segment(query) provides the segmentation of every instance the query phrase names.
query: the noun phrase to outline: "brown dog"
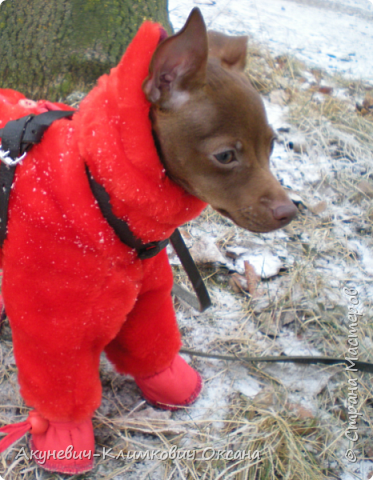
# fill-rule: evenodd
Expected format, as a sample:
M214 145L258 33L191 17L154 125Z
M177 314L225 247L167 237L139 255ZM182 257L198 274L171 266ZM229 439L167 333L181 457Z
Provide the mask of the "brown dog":
M268 232L284 226L295 217L297 210L269 169L269 158L272 151L275 135L268 123L262 101L244 73L247 51L247 37L231 37L215 32L207 33L200 11L196 8L191 14L186 25L178 34L164 41L153 55L149 76L143 84L144 92L153 105L151 112L154 131L160 146L161 158L170 177L187 191L208 203L221 214L227 216L239 226L254 232Z

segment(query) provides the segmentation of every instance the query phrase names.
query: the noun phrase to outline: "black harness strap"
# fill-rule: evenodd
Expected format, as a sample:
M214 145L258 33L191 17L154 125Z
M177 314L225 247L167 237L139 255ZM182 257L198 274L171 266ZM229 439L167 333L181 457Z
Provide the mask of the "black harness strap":
M0 130L0 136L2 143L0 150L1 161L0 170L0 249L6 237L7 229L9 197L14 178L15 169L23 154L35 144L40 142L44 133L54 120L73 116L74 111L50 111L39 115L30 115L7 123L4 128ZM158 254L169 243L168 239L157 242L150 242L145 244L132 233L127 223L113 214L110 202L110 197L104 187L95 181L88 168L86 167L87 177L93 194L105 219L114 230L116 234L123 243L136 250L138 256L141 260L148 259ZM172 244L195 290L197 297L178 285L174 285L173 292L192 306L201 312L211 306L211 301L206 288L195 264L177 228L170 238Z
M110 202L110 198L109 195L103 186L95 181L87 166L86 167L87 175L92 192L96 200L105 219L114 230L116 234L123 243L136 250L139 258L143 260L153 257L169 244L169 240L168 239L161 241L144 244L141 240L134 236L126 222L114 215Z
M8 122L3 129L0 129L0 138L2 138L2 149L4 152L8 152L8 156L15 160L33 145L39 143L44 133L47 129L55 120L72 116L76 111L67 111L59 110L57 111L50 111L37 115L32 114L22 118Z
M7 230L8 214L8 209L10 193L11 188L13 183L15 171L16 166L9 166L1 162L0 167L0 249L3 244L6 237Z
M65 117L71 117L74 112L70 111L49 111L39 115L29 115L13 121L9 121L4 128L0 129L0 137L2 140L0 152L1 157L0 168L0 249L6 239L8 216L8 208L11 188L14 180L15 169L18 163L27 150L33 145L40 142L44 132L51 124L55 120Z

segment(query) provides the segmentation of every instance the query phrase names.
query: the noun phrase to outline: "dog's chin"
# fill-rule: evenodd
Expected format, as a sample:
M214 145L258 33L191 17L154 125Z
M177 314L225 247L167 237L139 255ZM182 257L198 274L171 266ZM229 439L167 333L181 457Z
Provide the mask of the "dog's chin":
M287 225L290 221L276 221L269 223L259 222L247 217L243 216L239 217L228 212L227 210L213 207L215 210L223 216L228 218L234 223L238 226L246 230L248 230L254 233L268 233L278 229L282 228Z

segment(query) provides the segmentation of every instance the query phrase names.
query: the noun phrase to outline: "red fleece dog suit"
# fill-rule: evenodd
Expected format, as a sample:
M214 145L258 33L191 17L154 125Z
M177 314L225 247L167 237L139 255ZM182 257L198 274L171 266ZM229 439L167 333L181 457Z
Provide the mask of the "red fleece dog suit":
M121 243L102 215L90 189L85 168L86 164L95 180L106 188L115 215L127 221L133 233L145 243L168 238L176 227L197 216L206 205L187 193L169 179L160 161L154 144L149 116L150 105L140 87L148 72L150 60L161 38L160 25L145 22L117 67L99 79L98 84L83 101L71 120L65 119L54 122L45 134L41 143L33 147L17 169L10 199L8 230L2 253L4 302L11 326L22 397L58 432L60 425L85 425L101 402L101 386L99 378L100 353L104 350L119 372L133 375L137 381L171 368L180 347L180 339L170 294L173 278L165 250L153 258L141 261L133 250ZM70 109L63 105L29 101L21 94L8 90L0 90L0 127L10 120L32 113L40 113L52 108ZM45 467L72 473L83 471L82 467L52 462ZM43 448L56 448L44 435ZM33 441L43 436L36 429Z

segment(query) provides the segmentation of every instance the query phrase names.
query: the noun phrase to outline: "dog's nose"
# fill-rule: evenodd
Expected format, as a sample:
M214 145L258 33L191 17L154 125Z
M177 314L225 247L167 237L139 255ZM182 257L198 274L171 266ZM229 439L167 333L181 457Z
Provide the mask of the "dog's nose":
M297 207L292 203L288 203L290 204L285 204L279 205L272 209L272 213L274 218L279 221L280 221L285 224L289 223L290 221L294 219L298 211Z

